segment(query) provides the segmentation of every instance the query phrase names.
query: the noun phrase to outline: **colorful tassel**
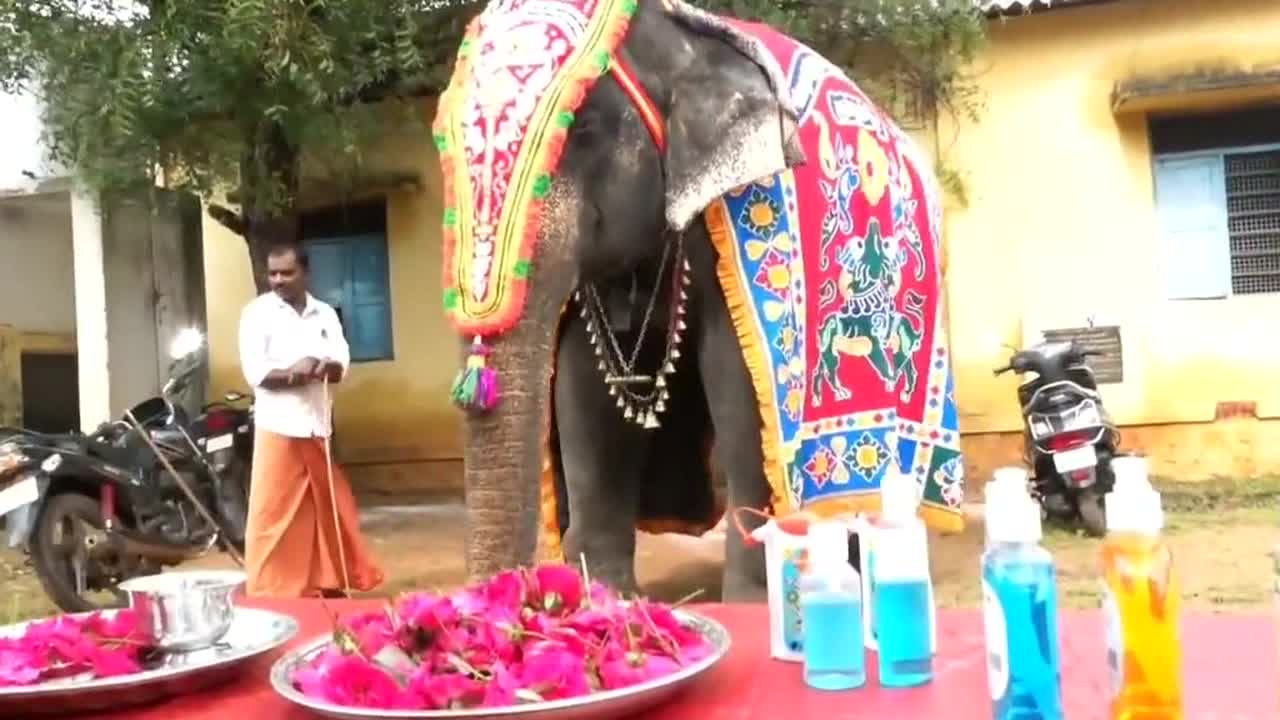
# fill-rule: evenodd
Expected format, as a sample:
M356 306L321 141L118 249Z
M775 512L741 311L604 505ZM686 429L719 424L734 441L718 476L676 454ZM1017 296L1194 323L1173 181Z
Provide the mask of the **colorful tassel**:
M458 407L473 413L490 411L496 406L499 399L499 391L496 370L487 366L486 359L492 350L483 343L481 337L477 335L473 340L465 368L459 372L453 384L451 392L452 402Z

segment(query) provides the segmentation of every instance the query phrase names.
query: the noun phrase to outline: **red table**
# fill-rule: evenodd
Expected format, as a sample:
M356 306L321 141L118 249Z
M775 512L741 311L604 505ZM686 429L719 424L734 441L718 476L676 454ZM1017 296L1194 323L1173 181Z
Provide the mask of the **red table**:
M906 690L886 690L876 687L873 655L868 656L871 675L865 688L845 693L822 693L802 685L800 665L769 660L766 609L762 606L703 605L696 609L725 623L733 637L733 650L723 663L672 704L646 715L653 720L846 720L882 717L896 720L990 718L981 614L976 611L940 611L939 655L935 660L935 679L929 686ZM1269 720L1280 717L1280 694L1277 689L1276 631L1269 616L1192 614L1184 619L1186 702L1186 720ZM157 705L89 716L83 720L314 720L314 716L277 698L265 678L278 653L263 659L236 683ZM1073 720L1105 718L1106 677L1101 619L1096 613L1065 613L1060 621L1067 717ZM245 604L291 613L302 624L297 643L325 632L329 623L318 601L252 601ZM381 605L373 601L330 602L341 613Z

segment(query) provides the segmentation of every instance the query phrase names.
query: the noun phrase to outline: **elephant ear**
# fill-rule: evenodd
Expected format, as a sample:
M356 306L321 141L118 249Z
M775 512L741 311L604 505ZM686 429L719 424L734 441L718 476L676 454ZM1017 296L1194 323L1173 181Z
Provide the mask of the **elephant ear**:
M669 226L682 231L715 199L738 187L806 161L798 141L798 114L791 102L782 70L758 40L738 30L721 18L677 0L668 0L667 10L683 25L706 41L695 45L706 51L673 87L668 125L666 214Z

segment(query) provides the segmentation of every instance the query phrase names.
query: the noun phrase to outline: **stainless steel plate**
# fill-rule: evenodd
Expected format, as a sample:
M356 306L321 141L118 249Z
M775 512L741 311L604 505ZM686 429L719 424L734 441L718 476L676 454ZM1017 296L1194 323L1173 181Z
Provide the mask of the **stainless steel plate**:
M32 686L0 688L0 718L28 718L38 715L68 715L146 703L207 688L235 678L249 661L290 641L299 631L297 621L286 615L252 608L236 608L230 628L215 646L191 652L166 654L149 669L132 675L84 681L58 680ZM0 628L0 634L9 635L20 633L27 623Z
M316 638L277 660L272 668L270 677L273 688L283 698L323 716L340 720L383 720L400 719L423 720L511 720L604 720L635 715L667 701L726 656L731 644L729 633L721 624L711 619L691 612L676 610L676 615L686 624L696 628L712 643L714 650L708 657L671 675L631 687L597 693L584 697L507 707L449 711L435 710L408 711L355 708L334 705L308 697L295 689L290 679L294 671L331 644L329 636Z

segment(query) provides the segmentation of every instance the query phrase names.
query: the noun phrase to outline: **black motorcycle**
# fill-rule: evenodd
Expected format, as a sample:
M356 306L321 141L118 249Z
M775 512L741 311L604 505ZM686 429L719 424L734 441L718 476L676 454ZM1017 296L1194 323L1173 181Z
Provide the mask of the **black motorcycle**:
M124 598L116 586L127 578L151 574L206 554L222 540L242 551L247 499L235 483L225 483L190 435L191 422L175 397L182 394L200 366L202 339L195 346L189 334L175 343L170 375L160 395L133 406L121 420L103 424L92 433L42 434L18 429L0 434L0 517L5 515L10 545L24 548L47 594L62 609L70 613L124 605Z
M1032 469L1031 492L1040 504L1045 517L1070 526L1081 524L1090 535L1101 536L1106 530L1103 497L1115 484L1111 464L1119 442L1119 433L1104 409L1093 372L1084 359L1101 353L1081 349L1074 341L1039 344L1014 353L1006 366L993 370L996 376L1012 370L1020 375L1033 371L1037 376L1022 383L1017 390L1024 423L1024 460Z

